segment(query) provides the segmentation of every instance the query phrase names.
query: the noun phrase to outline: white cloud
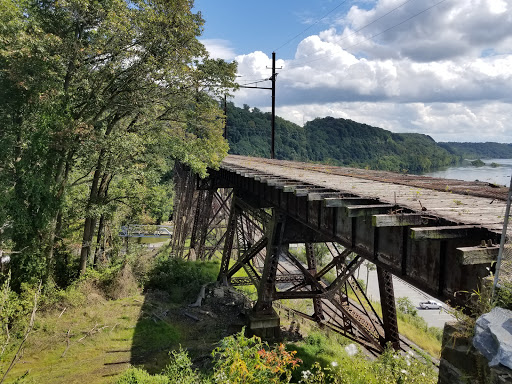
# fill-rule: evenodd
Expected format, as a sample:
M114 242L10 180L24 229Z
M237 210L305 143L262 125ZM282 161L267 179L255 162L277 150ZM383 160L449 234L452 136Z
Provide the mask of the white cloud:
M231 45L229 41L221 39L202 39L201 42L206 48L210 54L210 57L223 59L227 61L232 61L236 55L234 50Z
M303 39L298 45L294 59L277 62L282 68L277 79L277 113L299 124L317 117L330 116L348 118L398 132L419 132L432 135L437 141L489 141L512 142L512 8L510 0L452 0L443 2L404 23L400 23L439 2L439 0L411 1L400 7L404 0L379 0L372 9L362 9L354 6L336 25L343 28L342 32L331 28ZM239 71L247 81L270 77L271 59L261 51L235 57L239 64ZM237 93L236 102L249 104L264 110L270 105L270 92L244 89ZM397 9L375 23L370 23L395 8Z
M434 103L430 104L418 103L399 104L393 103L369 103L365 102L349 103L341 103L311 104L302 105L277 107L277 114L300 125L319 116L329 116L348 119L400 133L413 132L430 135L437 141L480 141L512 142L512 131L509 126L512 119L512 110L509 104L497 102L484 104L444 103Z

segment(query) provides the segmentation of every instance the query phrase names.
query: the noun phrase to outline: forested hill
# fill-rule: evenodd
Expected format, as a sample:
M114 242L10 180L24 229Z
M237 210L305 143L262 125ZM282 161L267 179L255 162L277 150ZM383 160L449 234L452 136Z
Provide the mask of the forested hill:
M440 142L439 145L466 159L477 159L486 158L490 159L494 158L507 159L512 159L512 144L499 143L493 142L478 143L462 142Z
M333 164L403 172L426 172L441 167L457 163L461 159L458 154L437 144L430 136L419 134L399 134L375 127L345 119L328 117L307 122L303 128L282 118L276 117L276 131L275 154L278 159L320 162ZM264 113L256 108L252 109L246 105L239 109L229 102L227 127L230 153L262 157L268 157L270 153L270 113Z

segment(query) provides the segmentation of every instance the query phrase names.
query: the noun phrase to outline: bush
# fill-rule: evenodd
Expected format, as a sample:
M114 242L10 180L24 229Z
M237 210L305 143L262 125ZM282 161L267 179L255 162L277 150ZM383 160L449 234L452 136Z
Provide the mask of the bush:
M417 316L417 310L415 306L413 305L411 300L407 297L401 297L396 300L397 304L397 310L402 313L404 314L408 314L412 316Z
M270 349L266 342L262 342L260 338L255 336L247 339L244 335L244 328L240 333L225 338L221 341L221 345L211 353L217 360L213 376L215 383L242 383L246 384L289 383L292 376L292 371L298 367L301 360L294 357L296 351L287 352L283 344L277 345L274 349Z
M171 382L168 377L160 375L151 375L146 371L142 369L138 368L130 368L124 373L116 383L119 384L170 384Z
M128 369L118 380L115 384L199 384L203 383L205 384L209 381L203 379L196 370L192 369L192 363L187 352L181 349L181 346L179 351L171 351L170 354L171 360L162 373L158 375L151 375L143 369L135 368Z
M174 384L198 384L206 382L200 375L197 371L192 368L192 363L189 357L187 352L180 347L179 351L171 351L170 353L171 361L166 367L164 371L164 375L168 377L170 381Z
M496 306L507 309L512 310L512 283L504 282L505 283L501 283L501 285L496 291Z

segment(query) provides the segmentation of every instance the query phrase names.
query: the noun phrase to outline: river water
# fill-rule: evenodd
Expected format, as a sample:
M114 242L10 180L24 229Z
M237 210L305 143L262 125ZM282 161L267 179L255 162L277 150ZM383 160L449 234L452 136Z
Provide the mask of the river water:
M510 186L510 179L512 172L512 159L481 159L486 165L479 167L472 166L470 163L454 167L450 167L442 170L424 174L425 176L429 176L442 178L455 179L469 181L473 181L477 180L496 184L506 186ZM500 165L497 167L490 166L492 162Z

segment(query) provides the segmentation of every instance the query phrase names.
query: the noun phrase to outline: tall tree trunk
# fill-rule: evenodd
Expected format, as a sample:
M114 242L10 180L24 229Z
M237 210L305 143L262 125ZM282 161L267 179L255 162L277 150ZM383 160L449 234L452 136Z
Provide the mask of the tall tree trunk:
M102 233L104 226L104 221L105 219L104 214L102 214L99 221L97 233L96 249L95 250L93 262L93 268L96 269L97 267L98 259L102 251L101 244L102 237Z
M102 178L99 188L98 193L98 199L101 204L105 204L108 194L108 189L111 181L113 177L111 174L105 173ZM96 268L98 257L100 252L103 229L104 227L105 216L102 212L98 226L96 247L94 255L93 268Z
M90 190L89 198L87 203L86 214L84 225L80 256L79 272L81 276L85 273L87 265L87 261L90 255L92 241L96 224L96 215L91 212L91 208L97 204L99 200L100 188L100 178L103 186L105 181L107 186L110 181L105 179L106 174L104 172L102 178L101 175L103 168L103 163L106 152L106 149L101 149L99 155ZM122 116L117 113L110 122L103 136L104 140L109 136L115 126ZM107 177L111 177L109 173Z
M87 263L90 253L91 243L96 222L96 217L89 211L97 201L98 193L98 186L100 179L100 175L102 163L103 151L101 151L98 161L96 169L94 173L87 205L86 212L87 215L85 219L80 256L80 263L79 267L80 275L83 275L86 271Z

